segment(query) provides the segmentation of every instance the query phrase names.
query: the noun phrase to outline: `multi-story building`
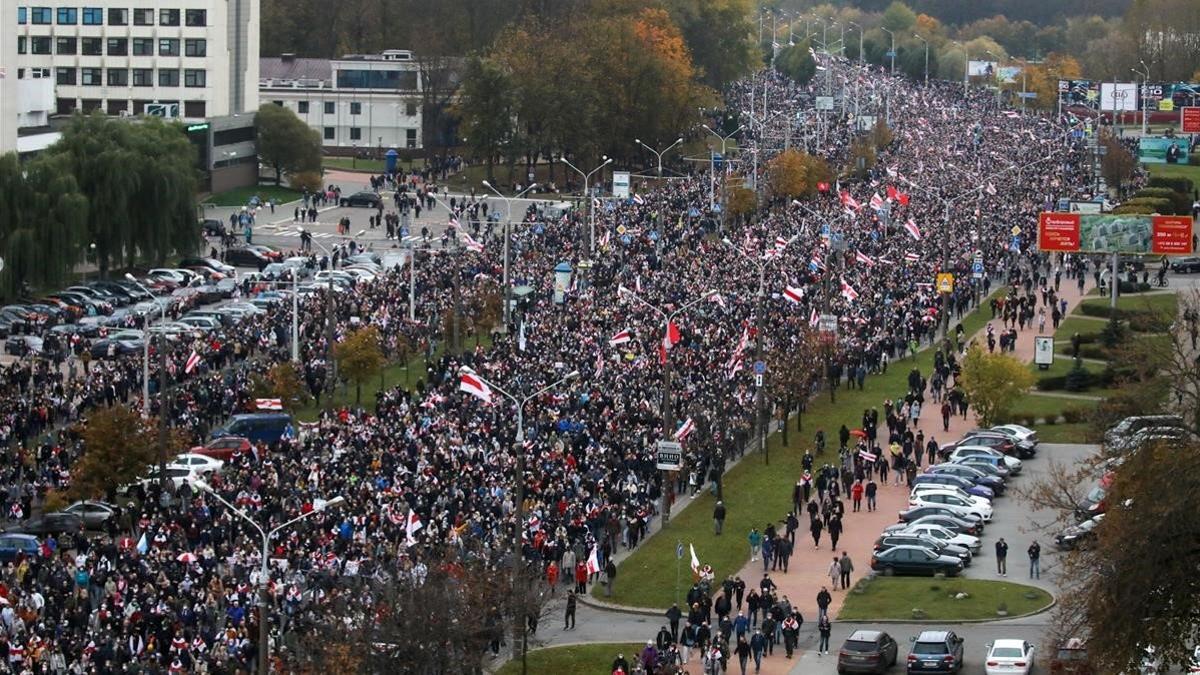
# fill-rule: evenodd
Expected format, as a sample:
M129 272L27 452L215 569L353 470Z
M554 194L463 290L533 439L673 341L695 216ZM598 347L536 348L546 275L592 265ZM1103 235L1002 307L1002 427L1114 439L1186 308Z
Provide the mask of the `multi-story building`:
M17 82L16 77L17 43L15 31L0 30L0 154L16 150L17 142ZM15 4L0 1L0 27L15 26L17 19L17 9Z
M195 121L256 110L258 101L259 0L181 0L167 3L156 0L4 0L3 5L16 4L16 78L54 80L54 114L99 110L115 116L153 114Z
M388 50L378 55L349 55L337 60L298 58L291 54L260 58L259 96L263 102L273 102L292 110L311 127L319 132L326 148L381 154L387 148L420 149L422 141L422 86L420 69L409 50Z

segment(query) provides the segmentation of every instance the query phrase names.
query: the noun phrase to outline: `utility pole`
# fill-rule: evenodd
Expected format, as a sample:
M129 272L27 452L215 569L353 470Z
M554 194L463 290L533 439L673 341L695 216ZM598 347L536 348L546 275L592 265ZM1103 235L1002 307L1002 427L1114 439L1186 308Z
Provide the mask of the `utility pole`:
M159 401L160 405L158 425L158 465L159 485L161 489L166 489L167 478L165 473L168 439L168 420L170 412L170 401L167 390L168 384L167 355L167 342L165 332L160 340L159 357L160 362L159 385Z

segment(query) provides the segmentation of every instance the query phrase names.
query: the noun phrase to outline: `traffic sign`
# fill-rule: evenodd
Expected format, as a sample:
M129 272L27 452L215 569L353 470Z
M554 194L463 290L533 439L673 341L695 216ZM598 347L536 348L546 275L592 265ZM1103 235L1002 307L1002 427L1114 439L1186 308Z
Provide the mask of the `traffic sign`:
M684 555L684 547L682 542L678 542L676 549L676 555L677 559L682 559Z
M676 471L680 469L682 465L682 444L674 441L657 441L657 449L656 466L658 470L672 471Z
M938 273L936 279L936 285L939 293L947 294L953 292L954 276L952 273Z
M984 275L982 262L977 261L972 264L972 274L973 278L978 279L982 279Z
M1015 225L1010 230L1011 234L1015 237L1021 235L1022 231L1020 227Z
M755 387L763 387L763 374L755 374Z
M765 373L766 369L766 364L762 361L756 361L753 366L755 374L761 375Z
M618 225L618 227L616 228L618 235L624 236L627 232L628 231L625 225L621 224L623 225Z
M819 331L823 333L836 333L837 329L837 317L833 314L821 314L819 317Z

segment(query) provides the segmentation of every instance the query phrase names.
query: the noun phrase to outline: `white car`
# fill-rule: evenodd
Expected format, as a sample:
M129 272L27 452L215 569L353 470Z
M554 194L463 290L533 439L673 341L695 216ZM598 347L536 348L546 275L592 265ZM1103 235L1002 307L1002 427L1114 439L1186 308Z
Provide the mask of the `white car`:
M911 493L916 494L932 491L953 493L972 503L991 507L991 500L987 498L971 494L956 486L940 484L930 484L926 483L917 485L912 488Z
M1005 424L992 427L991 431L1001 433L1014 439L1014 441L1027 441L1031 443L1035 446L1039 443L1037 432L1021 425L1011 424Z
M909 507L926 506L939 506L959 515L968 515L975 516L988 523L992 520L993 510L990 505L977 503L971 500L969 495L965 497L958 493L945 490L926 490L924 491L914 491L909 500Z
M221 329L222 325L219 320L210 317L202 316L184 316L176 322L189 326L194 330L198 330L203 332L207 332Z
M189 467L181 466L165 466L164 471L166 479L172 483L172 487L177 490L185 483L192 484L201 477ZM148 470L145 477L131 484L118 488L117 494L126 497L138 484L146 488L159 481L158 469L155 467Z
M902 531L920 534L940 541L944 543L958 545L966 548L974 554L978 553L982 547L982 543L979 538L971 535L957 533L938 525L930 523L924 523L906 526Z
M185 467L201 475L206 476L213 473L219 473L223 468L224 462L208 456L195 453L184 453L177 456L167 467Z
M1013 457L1010 457L998 451L986 446L978 446L966 445L957 447L949 456L949 461L953 462L962 457L983 455L1002 459L1006 468L1013 474L1020 473L1022 466L1021 460Z
M1033 671L1035 647L1027 641L1016 639L998 639L989 645L985 662L985 669L986 675L1027 675Z

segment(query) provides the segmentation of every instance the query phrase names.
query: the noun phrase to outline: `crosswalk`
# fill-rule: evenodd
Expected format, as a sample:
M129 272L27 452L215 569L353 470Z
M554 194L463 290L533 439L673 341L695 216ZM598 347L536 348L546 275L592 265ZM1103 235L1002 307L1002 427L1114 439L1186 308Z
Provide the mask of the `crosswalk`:
M285 229L274 232L266 233L263 233L271 236L286 237L293 237L297 238L301 236L301 232L299 230L291 229ZM311 232L313 239L326 239L336 236L334 233L326 232Z

